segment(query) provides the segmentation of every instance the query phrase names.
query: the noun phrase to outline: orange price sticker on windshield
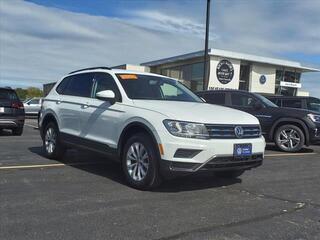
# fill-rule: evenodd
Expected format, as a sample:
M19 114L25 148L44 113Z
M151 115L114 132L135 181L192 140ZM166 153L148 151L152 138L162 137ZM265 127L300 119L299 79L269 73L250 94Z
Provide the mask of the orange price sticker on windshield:
M134 80L138 79L137 75L133 74L122 74L118 76L123 80Z

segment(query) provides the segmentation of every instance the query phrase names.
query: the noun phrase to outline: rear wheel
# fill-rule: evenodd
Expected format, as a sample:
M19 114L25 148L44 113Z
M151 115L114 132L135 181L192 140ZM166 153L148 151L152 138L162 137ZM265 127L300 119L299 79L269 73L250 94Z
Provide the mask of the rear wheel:
M50 122L45 126L44 131L43 143L43 147L46 157L50 158L51 159L60 159L62 158L64 154L66 149L62 144L60 138L60 134L59 130L57 126L54 122Z
M23 127L20 127L12 129L12 134L15 136L21 136L23 132Z
M284 151L289 152L296 152L300 150L303 146L305 142L305 137L303 131L298 127L294 125L284 125L280 127L276 130L275 137L275 142L278 148Z
M148 190L152 189L156 187L161 183L161 179L159 171L159 159L156 147L153 143L152 139L146 134L142 133L139 133L129 138L124 147L122 155L122 166L126 179L130 186L142 190Z
M226 171L216 172L213 174L218 177L225 178L236 178L242 175L245 171L246 170L234 170L230 171Z

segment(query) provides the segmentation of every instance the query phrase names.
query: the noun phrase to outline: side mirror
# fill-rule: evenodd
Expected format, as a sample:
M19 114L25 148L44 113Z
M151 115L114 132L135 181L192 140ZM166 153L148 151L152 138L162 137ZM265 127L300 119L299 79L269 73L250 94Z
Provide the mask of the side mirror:
M259 110L264 107L263 106L260 102L255 102L254 107L255 110Z
M116 103L115 102L115 93L111 90L103 90L105 91L101 91L97 93L96 94L96 98L100 100L107 101L108 101L112 104Z

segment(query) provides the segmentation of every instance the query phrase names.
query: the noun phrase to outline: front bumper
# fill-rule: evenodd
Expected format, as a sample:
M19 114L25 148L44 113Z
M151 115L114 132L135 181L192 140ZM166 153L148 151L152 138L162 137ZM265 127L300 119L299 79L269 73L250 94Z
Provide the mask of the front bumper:
M263 154L253 154L252 156L246 157L236 158L232 156L224 156L214 157L208 161L202 164L198 163L180 162L176 162L164 160L161 161L160 167L162 175L166 177L171 177L199 172L220 171L245 170L249 170L258 166L262 165L264 156Z
M164 138L168 141L161 141L164 152L161 157L160 166L163 175L180 175L184 173L194 173L200 171L217 171L240 170L245 170L260 166L263 162L265 146L266 145L264 137L241 139L211 139L207 140L197 139L180 138L168 135ZM252 144L252 155L248 157L234 157L234 144Z

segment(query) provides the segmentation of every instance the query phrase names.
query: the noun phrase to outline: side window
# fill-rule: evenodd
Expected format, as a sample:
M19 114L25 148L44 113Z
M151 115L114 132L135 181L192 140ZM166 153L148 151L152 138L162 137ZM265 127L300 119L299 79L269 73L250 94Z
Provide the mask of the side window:
M254 98L252 96L240 93L231 93L231 98L232 104L233 106L246 107L253 107L257 100Z
M310 110L320 112L320 100L318 99L307 99L307 108Z
M72 78L72 76L71 76L64 78L58 86L57 85L56 92L59 94L65 94L65 90Z
M93 84L93 74L91 73L85 73L81 74L73 75L68 85L65 89L63 94L68 95L83 97L91 97L91 93Z
M274 98L270 98L269 100L278 106L282 105L281 104L281 100Z
M299 99L283 99L282 102L282 107L297 108L302 108L302 101Z
M173 99L173 100L179 96L179 95L183 94L181 90L169 84L165 83L160 86L161 90L162 93L165 99Z
M27 103L29 104L39 104L39 99L32 99L32 100Z
M224 105L225 105L225 93L209 93L211 94L207 94L202 97L206 100L206 102L213 104Z
M99 73L95 73L94 77L95 85L94 94L93 94L95 98L96 93L106 90L111 90L115 93L116 99L117 102L121 102L121 95L117 85L114 79L111 75L106 73L98 72Z

